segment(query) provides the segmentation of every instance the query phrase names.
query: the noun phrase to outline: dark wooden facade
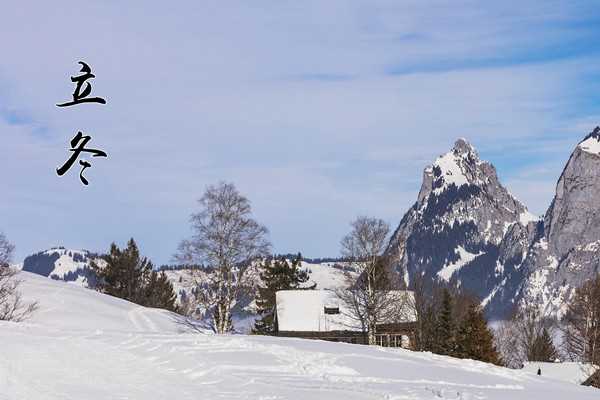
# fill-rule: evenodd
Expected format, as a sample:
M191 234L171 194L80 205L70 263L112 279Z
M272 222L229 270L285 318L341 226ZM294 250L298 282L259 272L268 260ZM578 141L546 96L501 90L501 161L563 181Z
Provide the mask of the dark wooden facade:
M384 324L378 325L376 336L377 345L385 347L395 347L412 348L414 341L414 334L415 322L408 322L402 323ZM367 335L360 331L343 330L345 331L279 331L276 336L287 337L292 337L350 343L357 344L368 344Z

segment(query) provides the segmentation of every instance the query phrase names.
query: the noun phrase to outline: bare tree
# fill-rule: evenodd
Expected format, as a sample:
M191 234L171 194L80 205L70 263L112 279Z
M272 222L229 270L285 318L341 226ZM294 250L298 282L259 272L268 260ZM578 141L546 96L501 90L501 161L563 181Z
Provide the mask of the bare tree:
M384 220L362 216L351 222L352 230L341 240L342 255L354 268L358 273L358 278L348 273L348 288L344 290L338 290L337 295L347 306L349 319L355 321L366 335L369 344L375 344L377 325L387 323L400 316L405 301L404 297L398 299L398 294L389 292L399 287L398 275L393 273L391 260L383 254L386 248L389 231L389 225Z
M211 328L220 335L233 330L232 317L232 309L235 304L253 285L255 281L250 275L254 268L250 268L254 260L269 255L270 244L266 237L268 230L252 218L250 202L238 192L232 183L223 183L213 186L209 186L199 202L201 208L200 212L192 214L191 221L193 236L180 244L176 258L179 262L203 264L215 270L211 273L192 270L198 288L196 298L202 308L211 316Z
M499 323L494 330L495 346L499 353L505 367L516 369L521 368L526 360L525 352L521 348L515 325L512 320L506 320Z
M495 330L495 343L505 365L512 368L520 368L525 361L541 361L546 359L548 354L540 348L540 341L544 336L554 332L556 325L556 321L543 315L537 306L525 306L517 309L509 320L502 322Z
M0 232L0 320L5 320L18 322L23 320L30 316L33 311L38 307L36 302L27 305L23 304L21 293L17 290L21 282L16 277L18 271L9 266L10 264L14 247L6 238L4 234Z
M420 351L430 351L433 347L433 343L435 336L436 315L439 307L439 295L437 295L438 289L431 284L427 284L422 276L417 275L411 280L409 288L413 293L410 307L414 312L416 319L414 326L414 337L415 341L414 346L415 350Z
M14 246L9 242L4 234L0 231L0 267L8 267L10 264L12 258L12 254L14 250Z
M570 358L574 360L595 365L600 365L600 274L594 279L588 281L576 290L574 297L568 305L567 312L563 320L564 325L563 332L565 349Z

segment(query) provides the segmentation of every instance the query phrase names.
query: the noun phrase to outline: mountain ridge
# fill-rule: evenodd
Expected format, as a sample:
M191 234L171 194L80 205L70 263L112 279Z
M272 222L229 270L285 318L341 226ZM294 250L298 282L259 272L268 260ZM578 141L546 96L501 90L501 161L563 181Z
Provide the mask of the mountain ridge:
M396 267L408 286L417 277L435 280L456 285L481 298L488 316L494 319L507 317L515 307L533 303L542 309L543 313L560 316L564 313L564 306L578 285L598 271L596 247L600 251L600 243L591 239L600 237L600 212L593 199L600 194L600 153L600 128L597 127L576 146L558 181L556 193L546 213L541 217L536 217L500 183L495 168L491 163L480 159L474 147L464 139L458 139L450 151L438 157L423 171L423 182L415 203L405 214L390 240L386 253L396 259ZM579 271L565 272L566 267L581 266ZM570 284L558 284L562 280Z

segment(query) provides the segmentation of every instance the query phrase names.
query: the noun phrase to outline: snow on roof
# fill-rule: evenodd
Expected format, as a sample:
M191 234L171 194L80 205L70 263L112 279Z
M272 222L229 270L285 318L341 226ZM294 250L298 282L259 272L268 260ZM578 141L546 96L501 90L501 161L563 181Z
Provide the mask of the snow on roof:
M347 330L354 331L361 331L360 323L352 318L349 309L334 290L286 290L276 292L277 314L278 326L280 331L314 332L343 331ZM410 291L390 291L390 294L399 296L399 302L404 301L403 309L398 316L398 320L388 322L414 322L416 318L409 305L413 304L414 293ZM325 314L325 308L338 309L340 313L330 314Z

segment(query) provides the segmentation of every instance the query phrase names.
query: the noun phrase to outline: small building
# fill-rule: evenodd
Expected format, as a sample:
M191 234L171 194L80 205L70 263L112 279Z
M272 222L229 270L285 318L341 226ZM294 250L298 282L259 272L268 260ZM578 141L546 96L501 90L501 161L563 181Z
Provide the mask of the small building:
M343 342L359 344L367 344L368 340L359 323L339 294L333 290L286 290L276 292L276 316L278 327L278 336L318 339L339 342ZM376 327L376 340L378 345L386 347L396 347L411 348L414 341L414 330L416 319L416 315L414 311L414 293L410 291L390 291L388 296L393 296L394 302L398 307L384 322Z

